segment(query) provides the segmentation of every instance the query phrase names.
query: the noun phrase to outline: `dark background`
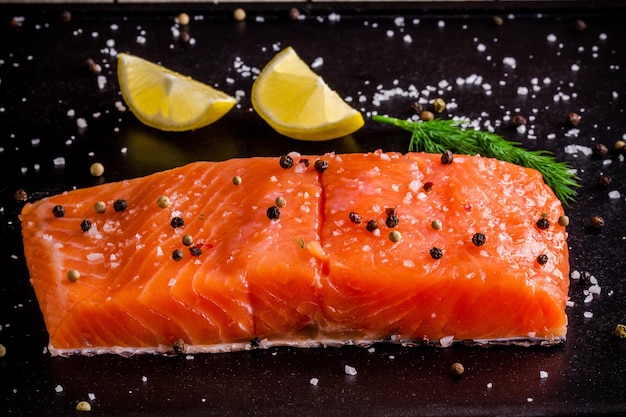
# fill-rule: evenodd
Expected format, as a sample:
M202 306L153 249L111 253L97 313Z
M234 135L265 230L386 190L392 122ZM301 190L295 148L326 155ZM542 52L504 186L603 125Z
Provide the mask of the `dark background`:
M77 401L89 400L93 415L183 416L264 415L374 416L485 415L623 415L626 411L626 341L613 336L615 325L626 322L626 226L626 168L623 158L611 149L626 133L626 50L625 7L618 2L455 2L449 3L330 4L246 4L247 20L238 23L231 16L237 4L121 5L0 5L0 223L0 341L8 350L0 362L0 415L73 415ZM54 358L45 352L47 335L24 261L15 191L24 188L31 201L65 190L141 176L198 160L222 160L234 157L279 155L294 150L305 153L408 150L409 133L370 121L371 111L403 118L411 116L414 98L397 95L377 106L374 102L376 92L398 88L406 92L412 84L419 92L431 88L429 100L440 96L453 106L439 117L466 116L527 148L551 150L559 160L569 162L581 178L578 200L567 207L571 269L595 276L603 292L584 304L586 283L571 281L568 340L552 348L493 347L407 348L396 345L376 345L373 351L353 347L318 349L271 348L267 350L186 357L139 356L128 358L113 356ZM317 143L295 141L278 135L249 108L252 79L235 66L238 61L260 70L277 51L291 45L307 63L323 57L323 65L314 70L365 115L366 126L349 137ZM243 92L239 105L215 124L193 132L165 133L144 126L128 111L119 111L116 102L122 102L116 76L116 61L110 49L142 56L232 94ZM565 151L567 144L591 148L600 143L612 150L604 159ZM175 18L182 10L190 14L189 43L175 37ZM519 113L529 118L527 133L518 134L507 118ZM83 63L89 58L102 65L103 87ZM569 111L582 115L577 135L564 122ZM607 226L599 232L590 229L589 220L594 214L604 217ZM457 360L467 369L462 378L452 378L448 368ZM106 166L103 178L93 178L88 171L95 160ZM457 85L456 79L481 75L482 85ZM307 18L291 21L287 10L296 5ZM72 20L63 23L58 16L65 9L71 10ZM603 174L613 178L608 188L597 185ZM504 57L515 57L516 69L503 64ZM344 374L344 365L356 367L356 377ZM587 29L576 30L575 20L584 19ZM87 120L86 129L77 128L78 117ZM494 14L504 18L501 27L493 23ZM528 87L528 96L518 95L517 87ZM66 159L63 166L53 165L57 156ZM610 190L622 193L618 199L608 198ZM397 26L396 17L404 17L404 26Z

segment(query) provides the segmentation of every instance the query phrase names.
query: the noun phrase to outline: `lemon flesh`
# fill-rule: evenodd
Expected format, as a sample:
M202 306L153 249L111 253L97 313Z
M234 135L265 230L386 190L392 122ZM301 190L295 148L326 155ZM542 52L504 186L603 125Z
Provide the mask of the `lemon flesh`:
M341 137L353 133L365 124L361 113L350 106L317 75L296 53L291 47L287 47L276 55L262 70L253 84L251 98L253 108L276 131L291 138L312 141L322 141Z
M121 53L118 56L117 76L123 98L126 104L139 120L146 125L165 131L183 131L196 129L209 125L224 116L238 102L235 98L198 81L133 55Z

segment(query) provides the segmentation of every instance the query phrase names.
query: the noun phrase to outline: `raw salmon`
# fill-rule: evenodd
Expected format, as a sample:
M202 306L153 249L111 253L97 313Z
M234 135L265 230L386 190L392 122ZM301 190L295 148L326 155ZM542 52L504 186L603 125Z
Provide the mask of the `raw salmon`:
M139 178L66 192L25 205L21 216L26 262L50 338L49 349L52 355L160 352L220 352L278 345L309 346L353 344L365 345L384 340L411 344L430 343L447 346L454 341L481 343L557 343L565 340L569 264L565 228L557 224L564 209L537 171L488 158L455 155L452 163L442 163L441 155L419 154L377 153L237 159L220 162L200 162ZM104 203L105 212L95 211L95 202Z

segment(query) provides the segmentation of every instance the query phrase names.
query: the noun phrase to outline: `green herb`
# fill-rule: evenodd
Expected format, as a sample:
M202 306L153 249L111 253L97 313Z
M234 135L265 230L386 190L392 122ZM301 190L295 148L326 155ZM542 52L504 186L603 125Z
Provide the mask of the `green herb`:
M477 155L494 158L537 170L541 173L546 184L551 187L557 197L566 205L575 199L579 179L568 164L556 160L549 151L542 150L532 151L519 147L520 143L509 141L494 133L477 130L469 126L468 120L437 119L429 121L409 121L385 116L375 115L372 120L383 123L394 125L412 133L409 145L409 152L445 153L446 149L458 154Z
M303 250L305 247L305 240L303 238L297 239L299 238L294 238L294 239Z

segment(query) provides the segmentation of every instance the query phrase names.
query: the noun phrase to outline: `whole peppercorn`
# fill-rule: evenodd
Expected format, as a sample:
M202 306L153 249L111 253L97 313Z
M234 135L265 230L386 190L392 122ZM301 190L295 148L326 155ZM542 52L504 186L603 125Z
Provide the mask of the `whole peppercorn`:
M354 223L359 224L362 222L362 218L358 213L354 212L350 212L349 215L350 220Z
M234 19L237 21L242 21L246 19L246 13L244 9L242 8L238 8L234 10L233 15Z
M90 220L86 219L81 221L80 227L83 232L86 232L91 229L92 224Z
M85 60L85 65L90 72L95 75L99 75L102 71L102 67L92 59L90 58L89 58Z
M114 202L113 207L116 213L117 212L121 212L127 209L127 204L126 200L122 199L119 199Z
M188 234L187 234L182 237L182 242L184 246L189 246L193 245L194 241L192 236Z
M434 115L432 112L425 110L421 112L420 117L422 121L430 121L434 119Z
M69 270L67 274L67 278L70 282L74 282L78 280L80 277L80 272L76 270L72 269L70 270Z
M538 221L537 219L536 225L539 229L544 230L548 229L550 227L550 223L548 219L547 218L542 216Z
M548 261L548 257L546 254L542 254L537 257L537 261L539 265L545 265Z
M271 220L275 220L279 219L280 215L280 211L278 207L276 206L272 206L268 208L266 212L267 217Z
M99 214L105 213L106 211L106 203L103 201L96 201L98 202L94 203L94 211Z
M386 225L388 228L392 228L396 227L399 223L399 218L395 215L391 214L393 215L389 215L386 220Z
M294 162L292 158L288 155L284 155L280 157L279 163L282 168L286 169L290 169L294 164Z
M242 182L242 178L239 176L234 176L232 180L233 184L236 185L240 185Z
M180 13L177 17L177 21L180 25L185 26L189 24L190 20L190 18L188 14L186 13Z
M4 358L2 357L6 356L7 351L5 346L2 344L0 344L0 358Z
M61 22L65 22L66 23L71 21L72 17L72 15L70 11L68 10L64 10L64 11L60 13L59 18Z
M483 246L486 242L486 237L483 233L477 232L479 233L475 233L472 238L472 242L476 247Z
M605 227L605 223L604 219L601 216L595 215L593 217L592 215L590 222L592 227L596 228L597 229L601 229Z
M606 175L599 178L598 184L603 187L607 187L611 185L612 181L611 177Z
M287 205L287 201L284 197L280 196L275 199L275 205L280 208L283 207L285 207Z
M417 114L421 114L423 110L423 106L418 102L413 102L411 106L411 107L415 112Z
M395 243L400 241L402 240L402 236L400 232L396 230L390 232L389 237L390 240Z
M621 140L619 140L615 142L614 147L615 151L620 152L624 152L622 151L626 150L626 142Z
M328 162L324 160L320 159L315 162L314 166L317 172L322 173L328 168Z
M514 126L518 126L525 125L527 124L527 120L524 116L520 115L516 115L512 118L512 122Z
M622 324L617 324L615 328L614 333L617 337L622 338L626 338L626 325Z
M441 98L436 98L433 103L433 110L437 113L441 113L445 110L446 106L446 102Z
M435 230L441 230L442 228L442 223L440 220L436 219L431 222L431 227Z
M28 198L28 195L26 191L22 189L18 189L14 194L14 199L15 197L16 202L26 202Z
M456 362L452 364L451 369L451 373L455 376L459 376L463 374L464 372L464 367L461 363L457 362Z
M171 220L170 223L171 227L176 228L180 228L184 226L184 219L178 216L174 216Z
M63 206L59 205L55 205L52 210L52 213L54 216L59 218L64 216L65 214L65 210Z
M366 230L372 232L378 228L378 225L376 221L374 220L369 220L366 225Z
M310 160L306 158L304 158L299 160L299 164L303 164L307 169L310 165Z
M423 187L424 189L424 191L429 192L432 190L434 183L429 181L429 182L424 183Z
M575 127L576 126L580 123L580 117L577 113L571 112L567 115L566 121L567 123L568 124Z
M173 344L173 349L174 353L179 354L185 353L187 347L185 342L181 339L177 339Z
M436 260L441 259L443 255L443 251L440 248L434 247L430 249L430 254L432 258Z
M592 150L593 154L596 158L603 158L607 156L608 152L608 148L603 144L596 144Z
M449 150L447 150L442 154L441 159L441 163L444 164L450 164L452 163L454 158L453 153Z
M177 249L172 252L172 259L175 261L179 261L183 259L184 255L182 250L178 249Z
M85 401L81 401L77 403L76 407L76 411L91 411L91 405L89 402Z
M298 8L292 7L289 11L289 18L292 20L299 20L301 16L301 14Z
M189 249L191 255L195 257L198 257L202 255L202 250L201 248L197 246L194 246Z
M575 23L575 29L580 32L586 30L587 26L586 22L585 21L581 19L577 19Z
M93 163L90 167L90 172L92 176L99 177L103 175L104 171L104 167L101 163L95 162L97 163Z
M166 208L170 206L171 202L169 198L169 197L163 195L163 196L158 197L157 202L158 207L162 208Z
M559 217L558 222L559 225L565 227L569 225L569 217L565 215L563 215Z
M502 17L498 16L493 16L492 20L495 25L499 27L503 25L504 21Z

